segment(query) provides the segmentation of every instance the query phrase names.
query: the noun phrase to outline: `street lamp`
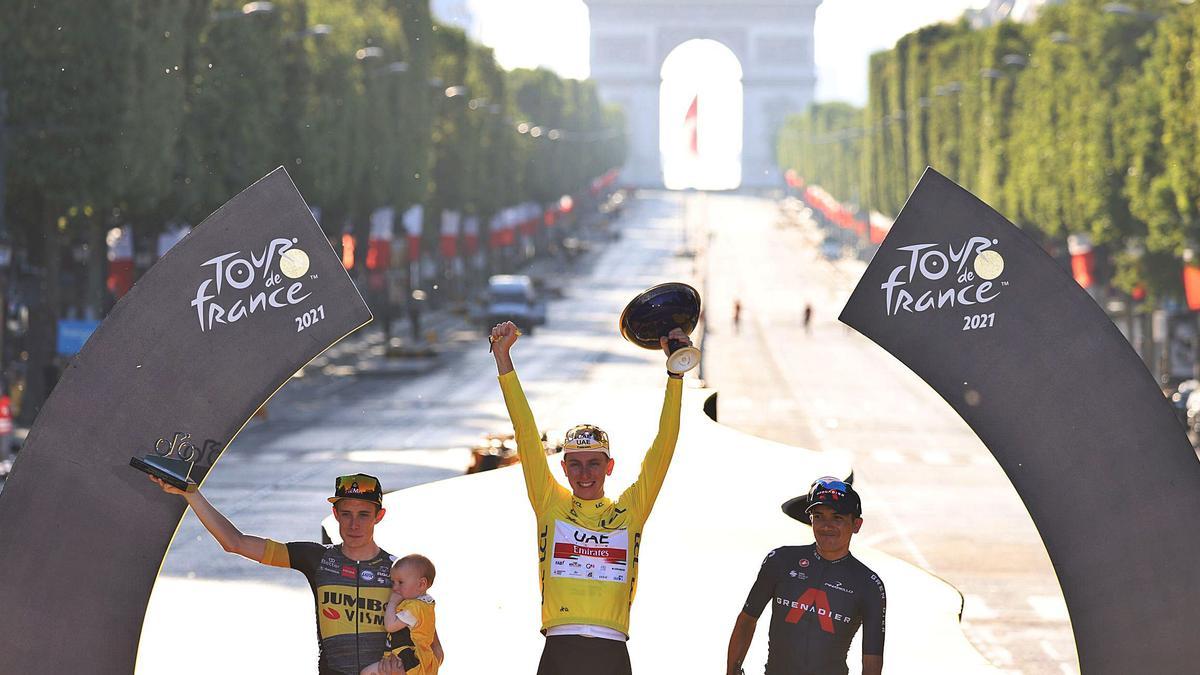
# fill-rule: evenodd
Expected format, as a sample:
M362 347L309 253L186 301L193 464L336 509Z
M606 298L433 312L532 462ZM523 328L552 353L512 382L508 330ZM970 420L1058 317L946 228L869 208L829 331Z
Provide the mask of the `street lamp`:
M1023 68L1028 65L1028 60L1024 55L1013 53L1003 55L1001 62L1005 67L1019 68Z
M359 61L365 61L373 59L378 59L383 57L383 49L377 46L368 46L357 50L354 57Z
M444 93L445 97L450 99L467 96L469 90L466 85L456 85L445 88Z
M212 13L210 18L214 22L254 15L266 15L274 12L274 7L273 3L265 1L258 1L244 4L240 9L223 10Z
M285 39L290 40L298 40L308 37L312 37L318 39L322 39L328 37L333 31L332 27L327 24L317 24L296 32L288 34Z
M1055 31L1050 34L1049 38L1052 43L1059 44L1069 44L1072 40L1070 35L1062 31Z
M1150 21L1156 21L1162 16L1152 12L1138 10L1128 5L1121 3L1108 3L1102 7L1102 11L1107 14L1118 15Z

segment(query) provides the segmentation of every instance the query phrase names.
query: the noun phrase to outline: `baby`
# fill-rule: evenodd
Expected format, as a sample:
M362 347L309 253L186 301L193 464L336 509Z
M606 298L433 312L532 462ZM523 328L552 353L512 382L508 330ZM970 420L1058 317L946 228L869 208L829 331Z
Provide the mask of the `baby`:
M434 601L427 593L435 578L435 569L431 561L422 555L410 554L397 560L391 568L392 592L384 612L385 628L388 632L384 657L395 656L403 666L407 675L435 675L444 657L436 633ZM381 665L377 662L363 669L360 675L379 675Z

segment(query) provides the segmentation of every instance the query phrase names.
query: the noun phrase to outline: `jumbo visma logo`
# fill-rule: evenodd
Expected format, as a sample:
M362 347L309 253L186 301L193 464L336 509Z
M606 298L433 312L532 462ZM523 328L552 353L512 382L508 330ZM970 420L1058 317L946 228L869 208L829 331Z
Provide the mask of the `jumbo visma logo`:
M334 591L324 590L321 593L321 614L330 621L342 621L371 626L384 626L383 611L387 605L382 599Z
M216 256L201 264L210 275L198 285L191 305L195 308L202 331L208 331L219 325L235 323L250 315L300 304L312 294L306 291L302 279L309 271L309 259L306 253L294 245L299 241L295 238L275 238L260 252L252 251L247 255L240 250Z
M919 313L931 310L950 308L971 308L989 303L999 297L1001 288L1008 285L1008 281L997 281L1004 269L1004 257L993 247L998 246L999 240L974 235L960 246L944 243L923 243L899 247L895 250L904 254L901 264L896 265L880 288L884 293L886 316L895 316L903 313Z

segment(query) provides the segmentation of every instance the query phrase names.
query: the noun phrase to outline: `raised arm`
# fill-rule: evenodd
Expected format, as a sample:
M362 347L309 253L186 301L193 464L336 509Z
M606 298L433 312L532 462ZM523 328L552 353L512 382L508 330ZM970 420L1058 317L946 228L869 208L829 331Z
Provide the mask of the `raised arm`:
M159 485L164 492L183 496L203 525L225 551L237 554L257 562L264 562L266 551L266 540L260 537L243 533L222 514L203 496L199 490L189 493L180 490L151 475L149 479Z
M504 322L493 327L491 336L493 353L503 395L514 430L520 462L525 480L529 499L535 511L540 512L552 492L560 487L551 475L537 425L513 366L510 351L520 334L512 322Z
M657 435L644 456L638 478L622 495L621 500L627 500L643 513L647 513L651 510L661 488L674 453L679 432L682 389L682 376L669 375L659 422ZM691 341L679 328L672 330L669 337L689 345ZM664 353L668 353L667 344L668 338L664 337L661 341Z

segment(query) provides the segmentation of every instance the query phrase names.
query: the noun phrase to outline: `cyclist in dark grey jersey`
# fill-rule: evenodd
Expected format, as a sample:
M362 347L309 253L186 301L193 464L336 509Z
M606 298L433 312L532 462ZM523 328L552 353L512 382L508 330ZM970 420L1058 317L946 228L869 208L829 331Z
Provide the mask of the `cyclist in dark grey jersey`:
M334 496L329 498L342 540L341 545L324 545L311 542L291 542L286 544L244 533L215 508L199 491L185 493L152 476L151 480L168 493L183 496L202 524L225 550L263 564L294 569L305 574L314 596L319 650L318 675L358 675L363 667L380 660L387 636L383 613L391 592L390 568L394 558L374 542L374 527L384 516L382 487L376 477L362 474L337 477ZM381 660L381 672L387 675L400 675L406 671L397 657L389 656ZM441 656L441 646L435 633L435 652Z
M767 675L846 675L849 645L861 625L863 632L862 651L863 675L882 674L885 625L886 593L880 577L849 553L850 538L861 528L861 499L847 483L827 476L814 482L808 494L784 503L784 511L793 517L812 524L815 543L803 546L785 546L769 552L733 629L728 650L727 675L738 675L762 611L769 602L772 607L768 639Z

